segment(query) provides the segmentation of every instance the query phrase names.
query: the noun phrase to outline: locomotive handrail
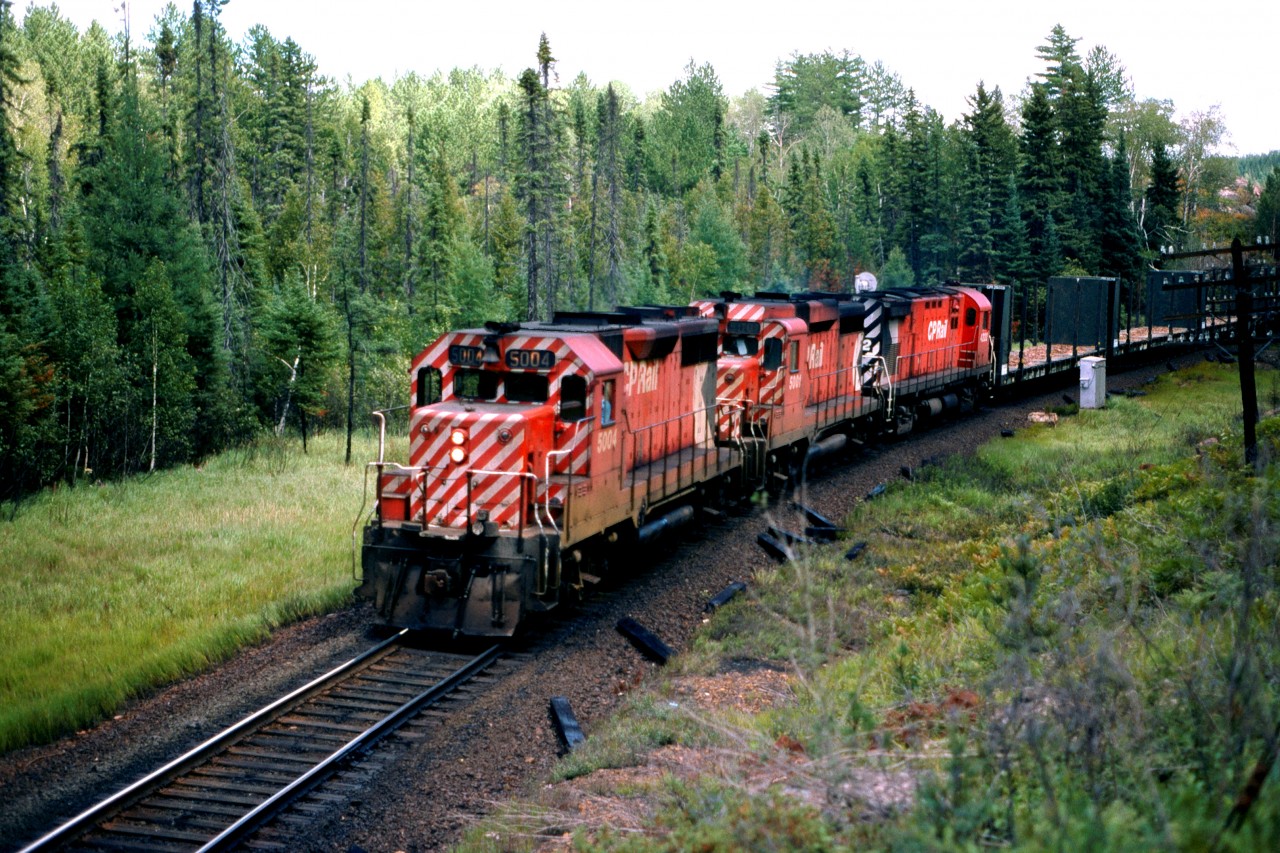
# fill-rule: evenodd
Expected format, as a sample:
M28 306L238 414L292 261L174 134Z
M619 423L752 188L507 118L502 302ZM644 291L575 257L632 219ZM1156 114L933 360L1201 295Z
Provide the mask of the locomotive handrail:
M353 554L352 558L353 578L357 579L355 573L357 560L356 555L359 531L367 500L368 486L368 471L375 467L378 471L377 483L380 483L384 469L391 467L393 474L424 472L431 469L421 466L402 466L397 463L387 463L378 461L366 463L364 472L362 492L362 501L353 526L352 538ZM368 517L372 517L378 508L379 500L376 497ZM375 484L375 493L378 488Z
M716 397L714 432L718 441L719 439L720 419L722 412L728 417L728 433L723 440L730 440L735 431L734 426L736 421L737 433L741 435L742 423L746 407L746 399L738 397Z
M894 387L892 377L888 370L886 358L881 354L869 356L864 356L859 367L860 371L865 370L869 367L873 368L875 372L884 376L886 390L885 405L885 418L893 417L896 401L896 391ZM872 387L878 390L880 386L875 382L874 372L871 381Z
M631 471L631 507L634 512L636 504L637 473L642 466L638 461L641 439L641 434L645 434L647 454L643 466L651 467L661 461L663 485L659 499L668 496L666 481L674 456L676 468L676 484L670 493L681 492L681 468L684 463L679 458L684 451L691 451L689 460L691 476L697 467L697 450L705 446L709 438L711 449L715 448L716 423L713 417L719 408L719 400L716 405L702 407L655 423L632 429L628 426L628 431L632 438ZM686 419L691 419L694 426L694 440L688 444L677 442L675 447L667 447L670 426ZM696 422L697 417L707 417L709 412L711 417L707 424L707 434L700 442L697 437ZM659 428L663 429L663 444L661 457L655 457L652 452L655 432ZM646 506L650 505L653 489L651 483L653 474L651 470L645 478L645 496ZM715 463L717 470L721 464L717 455ZM703 471L710 467L710 463L704 461Z
M545 542L545 529L542 522L537 513L536 492L538 479L535 473L526 471L496 471L484 469L467 469L464 473L467 478L467 525L469 529L472 521L472 503L471 492L473 475L498 476L507 476L533 480L533 488L532 492L534 509L532 516L539 532L539 538ZM522 532L525 526L525 510L526 504L523 485L519 501L518 529ZM547 549L543 547L542 552L542 562L541 571L545 578L546 572ZM555 524L548 512L548 520Z
M851 416L857 408L856 399L861 390L856 381L859 369L855 366L852 365L823 373L813 373L807 386L805 408L813 407L817 410L819 419L829 416L834 410L835 414L832 420ZM833 393L824 399L815 399L824 382L831 382L834 386ZM844 381L848 379L856 380L851 382Z
M958 350L961 345L957 343L921 352L916 352L898 356L899 369L904 361L914 370L923 364L922 372L931 372L929 362L935 358L948 355L953 351ZM935 366L931 371L935 372L939 369Z
M370 467L377 467L379 475L376 482L380 483L382 471L386 464L384 460L385 454L385 442L386 412L399 410L408 406L402 406L384 410L375 410L370 414L378 420L379 430L378 453L376 462L367 463L364 472L362 490L362 501L353 524L352 541L352 565L353 579L356 577L358 538L362 520L366 523L378 509L379 500L376 496L367 518L364 512L368 496L368 471Z
M398 411L410 408L407 404L383 409L375 410L370 414L379 421L378 465L384 462L386 415L389 412Z
M550 500L551 496L551 457L565 456L571 453L573 448L565 448L565 449L547 452L544 459L545 480L546 486L544 497L544 510L553 529L559 536L560 530L551 514ZM571 465L567 473L569 488L566 489L566 500L571 494L572 478L573 476ZM568 506L566 501L562 510L567 518Z
M380 465L384 463L385 447L385 436L386 420L385 413L380 410L376 410L371 414L378 421L379 429L379 434L377 464Z
M533 495L536 509L536 490L538 479L535 473L524 471L500 471L468 468L464 471L464 475L467 479L467 527L471 528L473 503L471 494L473 475L513 477L532 480L534 485ZM522 488L519 503L518 529L523 530L525 526L525 501ZM541 520L534 511L533 518L539 530L539 535L544 537L545 533Z

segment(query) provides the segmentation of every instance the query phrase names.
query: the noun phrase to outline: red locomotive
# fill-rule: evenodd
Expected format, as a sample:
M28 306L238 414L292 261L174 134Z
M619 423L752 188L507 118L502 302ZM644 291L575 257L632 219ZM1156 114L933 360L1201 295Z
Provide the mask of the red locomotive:
M909 430L916 417L956 407L988 388L994 377L989 301L974 288L949 287L851 296L764 294L698 302L688 308L643 307L604 313L558 314L551 323L501 324L445 334L413 360L409 466L377 460L377 506L364 534L363 581L358 593L373 600L381 618L395 626L489 636L509 636L529 617L577 597L614 550L646 542L694 517L697 508L729 491L747 491L802 475L806 462L843 447L852 436Z

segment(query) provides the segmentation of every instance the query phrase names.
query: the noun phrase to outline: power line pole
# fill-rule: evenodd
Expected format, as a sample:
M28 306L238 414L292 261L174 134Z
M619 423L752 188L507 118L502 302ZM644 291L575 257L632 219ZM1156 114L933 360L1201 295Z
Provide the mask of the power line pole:
M1232 242L1231 249L1233 283L1236 289L1236 324L1243 416L1244 444L1244 454L1246 465L1257 466L1257 446L1256 427L1258 419L1258 409L1254 360L1253 329L1254 300L1249 280L1249 271L1243 261L1243 245L1237 236Z

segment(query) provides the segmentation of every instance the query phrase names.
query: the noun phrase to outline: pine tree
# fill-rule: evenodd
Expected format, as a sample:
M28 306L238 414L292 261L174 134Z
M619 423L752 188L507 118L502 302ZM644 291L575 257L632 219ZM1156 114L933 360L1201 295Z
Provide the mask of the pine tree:
M1176 164L1167 154L1165 146L1157 140L1152 150L1150 183L1145 193L1145 200L1147 209L1144 221L1148 248L1159 251L1162 246L1176 246L1182 244L1179 214L1181 207L1181 193L1180 180Z
M995 202L991 197L991 186L983 173L983 153L978 142L971 138L966 141L964 152L966 163L962 185L963 198L959 241L962 248L958 261L958 273L961 280L979 282L994 280L994 258L995 252L993 226Z
M993 210L992 247L992 272L994 280L1001 283L1026 282L1032 279L1026 225L1016 183L1016 174L1011 173L1007 176L1003 196L1003 207Z
M127 417L130 379L126 374L118 339L117 317L96 279L81 267L67 266L51 277L39 303L40 328L45 350L55 370L48 389L51 395L50 407L58 428L45 451L51 475L68 483L97 472L106 475L111 464L110 447L124 445L118 424Z
M859 159L855 172L855 194L856 218L866 236L869 251L868 262L871 268L880 268L886 260L887 252L884 227L881 213L882 199L881 183L872 157L864 156Z
M866 84L867 65L861 58L844 51L837 55L828 51L818 54L793 54L786 62L779 61L776 67L770 105L776 112L789 116L791 132L798 136L806 135L821 107L827 107L857 126L861 122L862 102L862 91Z
M618 99L614 87L610 83L603 98L600 127L600 151L598 159L601 174L607 185L607 218L605 230L605 242L608 260L606 303L615 304L619 301L621 286L621 271L623 251L622 230L622 187L621 158L622 124Z
M520 76L518 82L522 98L520 115L521 121L517 144L521 152L517 183L517 194L523 198L527 232L526 241L526 320L536 320L539 315L539 288L543 265L541 232L549 227L545 216L548 179L544 172L548 166L546 149L547 135L543 125L544 115L541 107L545 92L534 69L526 69Z
M120 454L111 464L119 470L133 470L182 461L226 443L232 431L225 428L229 410L216 390L196 385L197 371L209 382L225 382L224 363L197 349L204 315L199 311L208 289L208 258L182 212L182 205L168 178L168 158L157 117L143 102L135 73L125 74L118 97L100 93L102 130L90 146L95 153L90 165L82 166L76 228L84 233L86 274L101 283L101 292L115 314L123 378L130 391L131 416L121 420L112 445ZM201 417L216 425L221 435L197 427L193 414L201 402L207 404Z
M458 272L453 266L458 258L459 243L465 239L465 215L454 178L448 167L442 146L436 145L429 155L423 183L423 217L421 233L416 252L416 264L423 274L424 310L429 328L434 333L446 331L456 320L452 291Z
M1050 100L1055 100L1063 91L1065 79L1069 74L1072 67L1081 67L1080 57L1074 48L1080 39L1070 37L1060 23L1052 29L1046 44L1037 47L1037 54L1046 66L1045 71L1036 74L1043 79L1043 89Z
M1007 266L997 260L1001 250L996 241L1013 239L1008 220L1012 182L1017 170L1016 140L1004 117L1003 101L999 88L989 93L980 82L977 92L969 101L973 111L965 116L961 138L965 160L962 182L959 243L961 247L958 269L962 280L991 281L1001 274L1008 275Z
M1061 269L1062 261L1056 223L1061 205L1061 195L1058 171L1058 151L1055 143L1056 123L1046 87L1033 84L1030 97L1025 100L1022 107L1021 164L1019 188L1028 242L1029 273L1035 281L1044 282Z
M193 427L196 416L194 401L196 365L188 353L184 318L174 294L167 268L163 261L153 259L139 281L133 299L134 316L130 325L131 339L128 343L132 364L141 372L141 433L146 470L154 471L158 464L166 466L191 459Z
M674 82L662 96L661 104L646 135L649 185L668 194L683 194L693 188L701 177L714 169L723 149L724 97L721 84L711 65L697 66L691 62L685 69L685 78Z
M757 189L748 217L747 233L748 254L750 261L752 279L767 290L781 283L784 276L787 227L785 216L767 184Z
M711 295L726 290L740 290L749 270L746 248L738 234L731 217L722 204L709 180L704 180L690 196L690 230L686 251L700 252L702 246L709 250L701 255L711 259L712 265L708 268L700 269L697 275L687 275L692 292L679 295L682 300Z
M800 283L805 290L834 290L837 281L835 225L822 178L820 164L816 155L810 157L807 148L802 157L793 226L793 239L798 259L803 265Z
M288 275L280 288L266 306L261 325L264 351L275 363L268 375L276 380L273 392L277 434L283 433L291 412L295 412L303 440L305 453L308 430L308 419L320 412L324 405L327 374L340 355L338 318L315 291L309 290L296 272Z
M559 139L559 128L551 97L551 75L556 59L552 54L545 31L540 37L537 53L538 69L541 81L541 97L540 108L543 116L541 126L545 135L542 154L543 166L541 173L543 184L542 200L543 207L540 218L545 298L544 314L549 321L557 308L557 287L559 270L553 249L557 244L556 202L560 192L560 181L556 166L557 150Z
M643 253L645 260L647 273L644 285L648 292L648 299L643 298L638 301L666 301L659 295L665 293L668 275L667 258L662 241L658 217L658 206L655 199L651 198L646 206L644 226L644 244Z
M9 4L0 4L0 496L10 499L47 478L41 446L50 429L52 368L37 344L38 332L31 317L38 290L25 237L29 231L19 199L19 173L24 159L18 150L13 124L19 114L14 92L24 81L16 48L16 32Z
M538 69L526 69L517 80L520 104L516 143L519 159L516 171L515 191L523 206L528 230L526 242L526 293L527 319L550 317L556 306L558 274L555 251L562 246L557 234L557 209L562 190L559 170L560 120L552 105L549 87L552 66L555 61L544 33L538 48Z
M178 143L178 130L175 113L172 106L173 96L173 86L178 67L179 56L176 39L172 28L167 20L161 22L161 28L154 49L156 63L155 70L155 79L159 87L159 98L161 103L163 131L167 146L168 159L167 176L171 182L175 181L179 172Z
M20 190L19 175L23 158L18 149L14 126L19 111L13 92L24 81L19 72L20 62L16 49L16 31L9 5L0 5L0 321L0 331L13 331L30 293L25 285L27 277L22 258L25 253L23 234L25 230L19 199Z
M894 233L894 242L902 248L915 281L924 281L934 266L929 244L926 238L932 229L937 199L932 186L933 156L929 117L921 108L913 93L909 93L903 129L902 162L896 194L900 213Z
M1087 270L1097 270L1101 261L1099 248L1103 229L1100 214L1108 176L1102 148L1107 112L1097 80L1077 64L1064 64L1061 74L1061 94L1057 103L1057 125L1061 135L1060 179L1066 201L1059 232L1066 252Z
M526 224L521 217L513 194L505 186L500 186L496 212L491 225L490 254L493 271L495 292L507 307L508 315L502 319L513 320L530 316L525 303L527 292L521 285L521 249L525 241Z
M1129 181L1127 148L1121 135L1114 155L1106 161L1107 179L1100 204L1100 260L1098 268L1100 275L1118 277L1122 284L1122 305L1130 306L1132 291L1136 287L1140 292L1144 283L1142 276L1142 243L1134 215Z
M1267 176L1263 190L1258 200L1256 211L1255 229L1256 234L1268 238L1273 244L1280 240L1280 167L1273 167L1271 173Z

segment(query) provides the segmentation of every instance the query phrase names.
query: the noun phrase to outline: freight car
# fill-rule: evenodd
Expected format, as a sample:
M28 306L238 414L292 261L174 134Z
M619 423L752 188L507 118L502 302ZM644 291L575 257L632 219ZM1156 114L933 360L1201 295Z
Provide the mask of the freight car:
M498 324L446 334L412 360L409 465L386 462L380 449L376 470L376 506L363 534L361 595L372 600L381 619L392 625L475 636L510 636L528 619L577 598L614 554L632 552L731 492L745 492L794 479L811 461L868 435L909 431L917 417L961 406L989 390L995 377L990 302L975 288L947 287L851 296L763 294L697 302L688 307L645 307L598 313L561 313L548 323Z

